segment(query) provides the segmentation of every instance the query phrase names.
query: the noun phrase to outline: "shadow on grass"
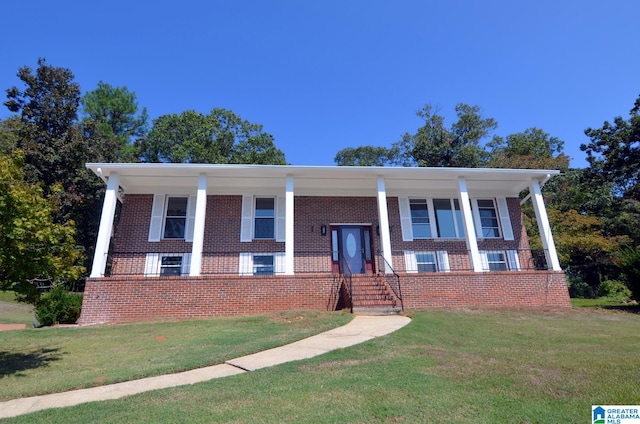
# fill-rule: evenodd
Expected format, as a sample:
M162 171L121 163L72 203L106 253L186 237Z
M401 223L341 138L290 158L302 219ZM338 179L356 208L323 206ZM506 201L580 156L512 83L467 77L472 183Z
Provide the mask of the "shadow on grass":
M632 313L636 314L640 314L640 305L636 304L637 305L626 305L606 306L602 306L603 309L613 310Z
M23 376L22 371L48 366L50 362L60 360L62 356L58 348L55 349L41 349L28 353L19 353L3 351L0 351L0 378L14 374L17 376Z

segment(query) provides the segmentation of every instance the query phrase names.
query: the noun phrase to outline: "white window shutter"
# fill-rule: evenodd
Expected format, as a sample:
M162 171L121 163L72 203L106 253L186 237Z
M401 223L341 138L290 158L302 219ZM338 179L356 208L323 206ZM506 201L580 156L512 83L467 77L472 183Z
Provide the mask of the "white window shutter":
M471 198L472 212L473 218L476 235L477 238L483 238L482 226L477 199L473 198L472 200Z
M285 272L285 252L278 252L274 254L274 270L275 274L284 274Z
M160 258L158 253L148 253L146 256L144 276L148 277L153 276L159 276L160 272Z
M509 267L509 270L515 271L519 271L521 269L519 261L518 254L516 250L507 250L507 255Z
M185 233L185 241L189 242L193 242L194 230L195 219L196 207L196 197L197 196L193 195L188 197L188 204L187 219Z
M181 276L188 276L190 273L191 257L191 253L184 253L182 256Z
M239 258L239 275L253 275L253 253L240 253Z
M499 215L502 228L503 236L504 240L514 240L514 235L510 217L507 204L506 198L502 197L497 198L498 210Z
M161 238L162 229L163 225L164 211L165 201L165 195L161 194L155 194L153 197L152 210L151 214L148 238L148 242L159 242Z
M418 271L416 256L414 251L404 251L405 261L405 271L408 273L417 273Z
M275 230L275 237L277 242L284 242L286 235L286 209L285 204L286 200L285 196L277 196L276 201L276 208L275 215L276 213Z
M490 270L489 265L487 253L486 251L480 250L479 253L481 259L482 267L483 271L488 271Z
M437 251L438 270L441 272L450 272L450 267L448 253L447 251Z
M242 195L241 235L240 233L241 242L251 242L253 234L253 220L254 200L253 196L249 195Z
M413 241L413 237L411 221L411 215L409 203L409 199L406 197L399 197L398 199L399 209L401 224L402 235L403 241Z

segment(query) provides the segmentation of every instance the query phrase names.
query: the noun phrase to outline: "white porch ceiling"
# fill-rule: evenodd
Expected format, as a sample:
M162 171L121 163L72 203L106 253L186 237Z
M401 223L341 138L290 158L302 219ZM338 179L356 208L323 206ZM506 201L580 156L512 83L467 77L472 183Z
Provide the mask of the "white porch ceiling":
M87 163L86 167L104 179L116 172L120 178L120 185L126 194L173 193L195 193L199 176L204 173L208 178L208 194L284 193L287 175L293 176L295 196L377 196L377 176L383 176L388 196L425 194L425 196L458 192L458 177L464 177L471 196L515 196L528 187L531 180L543 182L560 172L555 170L502 169L492 168L420 168L398 167L370 167L243 165L175 164L147 164Z

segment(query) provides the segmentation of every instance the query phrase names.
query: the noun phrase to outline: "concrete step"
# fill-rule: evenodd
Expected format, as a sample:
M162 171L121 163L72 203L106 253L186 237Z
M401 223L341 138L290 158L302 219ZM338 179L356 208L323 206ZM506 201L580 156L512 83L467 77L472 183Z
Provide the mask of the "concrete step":
M353 313L359 315L380 316L393 315L397 315L401 314L401 310L399 307L381 306L376 307L353 307Z

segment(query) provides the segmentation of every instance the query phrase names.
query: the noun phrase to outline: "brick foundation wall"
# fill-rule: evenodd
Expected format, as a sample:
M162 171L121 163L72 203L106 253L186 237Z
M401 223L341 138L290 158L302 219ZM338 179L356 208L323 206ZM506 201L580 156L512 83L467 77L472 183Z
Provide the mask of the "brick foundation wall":
M161 319L182 319L264 313L276 311L301 309L308 310L334 310L338 304L338 281L330 274L309 275L245 277L233 276L151 278L140 277L87 279L81 316L79 324L117 323ZM534 272L520 271L516 272L486 273L458 272L419 274L401 274L401 282L405 309L421 309L435 307L489 306L496 307L537 307L544 306L571 307L564 272L540 271Z
M461 272L418 274L401 274L401 283L404 306L409 309L420 309L438 307L490 306L501 307L538 307L542 306L571 307L566 280L564 272L544 271L515 271L511 272L485 272L481 273L467 272Z
M115 277L87 279L79 325L86 325L102 323L116 323L162 319L182 319L251 314L300 309L305 310L335 310L338 301L337 290L337 280L330 274L317 275L265 277L216 276L212 277L174 277L156 278L134 277Z

